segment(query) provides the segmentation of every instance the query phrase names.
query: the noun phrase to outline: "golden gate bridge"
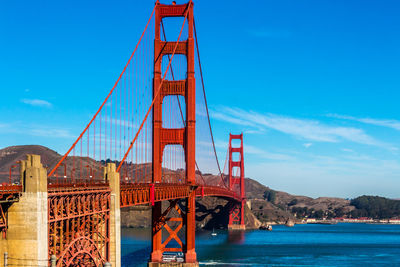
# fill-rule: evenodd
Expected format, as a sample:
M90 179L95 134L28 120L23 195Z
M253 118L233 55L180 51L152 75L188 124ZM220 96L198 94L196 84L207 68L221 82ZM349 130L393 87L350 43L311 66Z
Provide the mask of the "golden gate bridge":
M92 118L70 148L52 168L46 170L37 155L28 155L26 160L19 160L19 185L13 184L12 170L17 170L16 165L10 167L9 182L0 187L0 253L5 254L0 259L0 265L11 266L120 266L120 208L138 205L150 205L152 209L152 251L149 257L149 266L162 266L165 262L165 253L180 253L184 256L182 266L198 266L195 248L195 199L209 196L224 198L230 201L229 229L245 229L244 212L245 199L244 176L243 135L230 135L227 154L223 170L221 170L214 142L207 103L193 10L194 3L165 5L157 1L135 48L114 85ZM179 22L181 28L168 27L168 21L172 18ZM206 172L219 174L205 176Z

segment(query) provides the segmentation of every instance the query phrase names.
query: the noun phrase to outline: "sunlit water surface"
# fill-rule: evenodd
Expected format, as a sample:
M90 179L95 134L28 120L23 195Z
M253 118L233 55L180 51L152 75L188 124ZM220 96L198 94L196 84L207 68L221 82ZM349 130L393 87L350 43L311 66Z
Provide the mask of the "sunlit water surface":
M400 266L400 225L356 224L347 224L342 223L334 225L320 225L316 224L302 225L295 225L294 227L274 226L272 231L263 231L259 230L240 232L217 231L217 236L211 236L211 232L204 231L196 233L196 250L200 266L341 266ZM122 266L146 266L151 249L150 229L122 229Z

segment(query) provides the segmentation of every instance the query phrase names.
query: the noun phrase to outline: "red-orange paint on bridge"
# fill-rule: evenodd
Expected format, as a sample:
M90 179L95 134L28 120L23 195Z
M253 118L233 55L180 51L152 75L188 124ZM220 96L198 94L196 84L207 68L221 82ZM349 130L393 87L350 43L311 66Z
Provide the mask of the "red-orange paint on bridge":
M112 89L82 132L63 156L47 174L47 209L48 261L55 255L58 266L75 266L83 263L87 266L100 266L110 261L118 265L118 232L117 228L119 209L137 205L149 205L152 209L152 249L148 264L157 266L163 263L165 252L178 252L184 255L183 261L192 266L198 264L195 248L195 198L220 197L230 201L229 227L233 229L243 229L245 200L243 135L230 135L229 146L229 172L227 177L221 172L214 143L205 91L194 19L194 3L165 5L157 1L138 43ZM0 228L3 240L7 238L7 209L27 193L24 182L27 176L21 163L21 185L6 184L0 187ZM169 17L181 17L183 21L177 40L168 40L164 26ZM219 172L218 181L205 182L201 168L208 170L211 161L217 167L213 170ZM196 110L200 107L196 93L196 82L201 82L201 91L204 111L200 117ZM232 139L240 139L240 147L232 147ZM205 157L200 149L208 149L212 152ZM239 161L232 160L233 153L239 153ZM240 175L234 174L235 167L239 169ZM149 27L153 20L155 28ZM201 126L201 117L206 118ZM204 139L211 141L204 145Z

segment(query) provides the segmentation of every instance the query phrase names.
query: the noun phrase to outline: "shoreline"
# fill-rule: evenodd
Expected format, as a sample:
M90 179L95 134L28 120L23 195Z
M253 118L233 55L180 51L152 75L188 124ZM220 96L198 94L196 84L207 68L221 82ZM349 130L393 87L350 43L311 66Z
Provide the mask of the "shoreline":
M372 224L376 224L395 225L400 225L400 222L398 221L392 222L384 221L364 220L319 220L321 221L305 222L294 222L294 224L323 224L328 225L340 223L354 223L361 224L359 223ZM276 223L274 224L270 224L273 225L287 225L284 223Z
M284 223L272 223L267 225L275 226L280 225L278 226L283 226L292 227L295 225L313 225L317 224L324 225L334 225L339 223L354 224L364 224L385 225L400 225L400 223L386 222L374 222L366 221L361 222L339 221L335 223L330 223L322 221L320 222L314 222L296 223L295 222L293 226L288 226ZM137 227L125 226L121 226L121 229L151 229L151 227ZM209 229L204 229L202 228L200 229L196 229L196 231L213 231ZM245 229L250 231L257 230L261 230L263 229L255 228L247 229ZM229 230L226 228L219 228L221 229L216 229L219 230Z

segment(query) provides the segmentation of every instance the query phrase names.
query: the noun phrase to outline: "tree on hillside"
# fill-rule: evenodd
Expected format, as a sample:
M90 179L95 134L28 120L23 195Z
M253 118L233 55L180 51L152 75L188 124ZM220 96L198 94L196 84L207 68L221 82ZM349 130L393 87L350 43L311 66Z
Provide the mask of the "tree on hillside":
M288 204L288 206L293 206L297 204L298 202L299 201L295 198L296 199L292 199Z
M400 201L377 196L366 196L364 195L351 200L350 204L355 206L356 210L351 211L351 217L369 217L378 219L391 218L396 216L400 216Z
M266 200L270 202L274 203L276 199L276 192L273 190L266 190L263 195L264 200Z
M315 211L312 215L312 217L318 219L322 219L324 216L324 211L322 210L319 210Z

